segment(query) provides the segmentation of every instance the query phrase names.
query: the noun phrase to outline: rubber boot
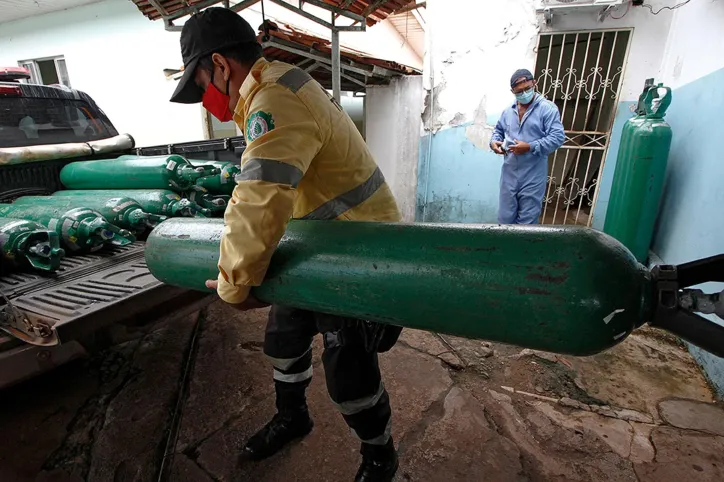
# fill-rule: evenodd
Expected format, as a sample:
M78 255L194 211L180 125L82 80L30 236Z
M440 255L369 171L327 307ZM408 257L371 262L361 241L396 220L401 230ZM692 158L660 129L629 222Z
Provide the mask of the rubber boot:
M373 445L363 443L361 448L362 462L355 478L355 482L391 482L398 468L399 464L397 453L391 436L386 445Z
M313 422L309 415L305 395L305 391L310 381L299 383L291 383L275 382L277 412L271 421L249 439L243 450L242 457L254 460L260 460L273 455L289 443L310 433L313 427Z

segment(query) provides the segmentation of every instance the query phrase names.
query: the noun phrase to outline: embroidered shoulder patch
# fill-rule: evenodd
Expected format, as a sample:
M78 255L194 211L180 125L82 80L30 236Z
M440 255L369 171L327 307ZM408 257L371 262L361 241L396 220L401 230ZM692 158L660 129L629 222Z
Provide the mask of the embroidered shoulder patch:
M246 136L247 142L251 142L270 131L274 129L275 125L271 114L263 111L257 111L250 116L247 122L246 129Z

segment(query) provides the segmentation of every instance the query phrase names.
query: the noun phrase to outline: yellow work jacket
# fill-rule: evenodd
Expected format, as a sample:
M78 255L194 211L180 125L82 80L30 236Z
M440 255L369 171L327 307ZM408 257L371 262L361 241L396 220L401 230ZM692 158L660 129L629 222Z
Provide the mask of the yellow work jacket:
M400 221L400 213L392 194L364 141L353 122L326 90L303 70L288 64L260 59L255 63L240 89L241 98L234 112L234 120L244 133L248 145L241 158L241 173L236 177L237 184L224 215L225 227L221 242L219 262L218 295L228 303L240 303L246 299L251 288L262 283L272 255L291 218L305 219L369 221Z

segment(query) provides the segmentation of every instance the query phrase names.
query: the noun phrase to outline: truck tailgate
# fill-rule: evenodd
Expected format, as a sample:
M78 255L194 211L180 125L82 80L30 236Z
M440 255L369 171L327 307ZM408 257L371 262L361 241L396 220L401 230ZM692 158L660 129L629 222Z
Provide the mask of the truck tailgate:
M0 277L0 288L13 307L9 309L7 300L0 298L0 329L28 343L50 346L69 341L109 324L125 320L135 321L162 313L176 302L192 302L209 295L167 286L155 279L146 267L143 255L144 243L139 242L123 247L115 247L96 253L65 258L58 273L49 276L36 274L16 273Z

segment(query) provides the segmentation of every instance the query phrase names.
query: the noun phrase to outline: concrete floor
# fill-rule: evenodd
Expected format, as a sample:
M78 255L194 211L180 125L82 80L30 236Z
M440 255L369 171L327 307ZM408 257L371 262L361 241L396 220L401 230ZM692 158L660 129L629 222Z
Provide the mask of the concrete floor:
M396 348L380 357L394 412L394 436L399 445L401 465L397 481L602 481L687 482L724 480L724 412L688 353L674 338L644 329L610 351L590 358L564 357L506 346L406 330ZM319 339L315 351L315 377L308 396L316 425L309 437L262 463L240 462L237 455L246 438L273 414L271 371L261 352L266 312L240 314L217 302L204 312L180 318L171 315L137 337L0 394L0 482L43 481L256 481L352 481L359 460L358 447L327 397L321 372Z

